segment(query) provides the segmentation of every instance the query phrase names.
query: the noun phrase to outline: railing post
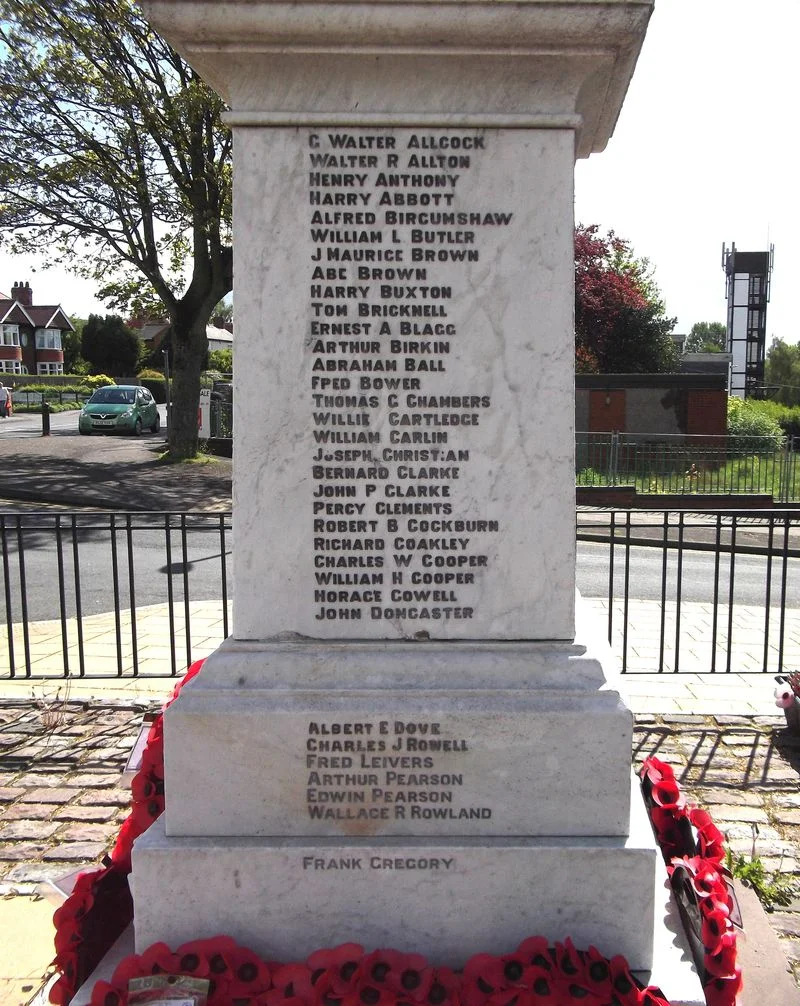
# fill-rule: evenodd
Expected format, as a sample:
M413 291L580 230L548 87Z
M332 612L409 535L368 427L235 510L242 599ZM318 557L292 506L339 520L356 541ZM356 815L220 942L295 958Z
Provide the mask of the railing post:
M619 434L615 431L611 433L611 438L609 456L608 485L617 486L618 462L619 440Z

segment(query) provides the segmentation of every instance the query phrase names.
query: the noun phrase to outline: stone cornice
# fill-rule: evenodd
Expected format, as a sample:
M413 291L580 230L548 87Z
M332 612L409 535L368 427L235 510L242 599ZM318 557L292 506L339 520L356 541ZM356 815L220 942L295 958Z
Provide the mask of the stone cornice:
M235 124L294 122L293 116L321 116L320 122L374 125L418 121L452 126L514 122L517 128L563 127L575 129L577 157L603 149L612 132L643 41L654 0L435 0L402 0L288 3L265 0L142 0L141 5L149 20L230 103Z

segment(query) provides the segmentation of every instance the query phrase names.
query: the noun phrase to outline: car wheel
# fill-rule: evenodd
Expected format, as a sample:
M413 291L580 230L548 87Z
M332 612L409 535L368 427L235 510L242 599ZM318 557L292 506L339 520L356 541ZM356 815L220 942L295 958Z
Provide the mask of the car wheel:
M159 433L161 423L160 418L160 414L156 412L156 417L151 429L153 433Z
M142 432L142 422L140 417L137 417L133 430L134 435L138 437Z
M90 431L82 429L79 429L79 434L85 436L90 435Z

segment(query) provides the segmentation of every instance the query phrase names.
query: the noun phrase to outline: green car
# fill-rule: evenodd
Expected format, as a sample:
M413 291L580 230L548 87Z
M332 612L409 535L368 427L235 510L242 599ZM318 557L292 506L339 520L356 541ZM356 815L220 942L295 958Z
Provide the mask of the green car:
M142 386L106 386L96 390L85 404L79 415L78 428L80 434L87 435L93 432L131 432L138 436L145 428L157 433L160 428L160 417L156 403L150 391Z

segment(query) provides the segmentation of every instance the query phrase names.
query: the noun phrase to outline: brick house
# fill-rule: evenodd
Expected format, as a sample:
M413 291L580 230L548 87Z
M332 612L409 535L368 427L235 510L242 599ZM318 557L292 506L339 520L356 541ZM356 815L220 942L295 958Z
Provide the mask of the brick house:
M62 344L62 334L66 331L75 331L61 305L34 305L33 292L28 282L24 284L15 282L9 296L0 293L0 374L24 374L41 375L64 374L64 358Z

